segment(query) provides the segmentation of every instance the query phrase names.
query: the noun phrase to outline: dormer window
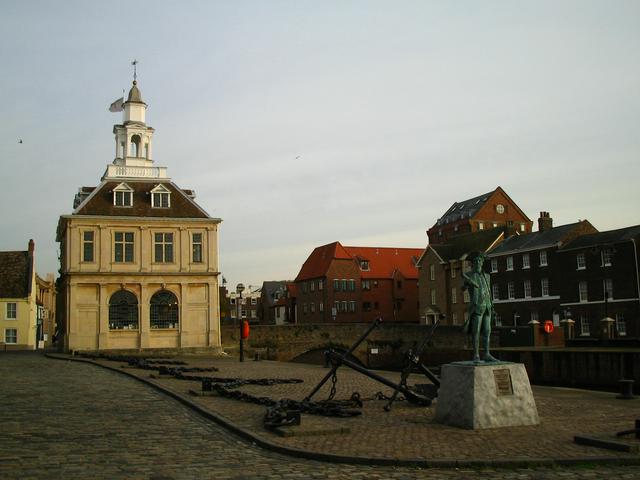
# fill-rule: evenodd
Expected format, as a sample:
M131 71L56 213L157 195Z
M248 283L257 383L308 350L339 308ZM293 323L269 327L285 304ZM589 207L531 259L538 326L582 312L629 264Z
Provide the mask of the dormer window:
M132 207L133 203L133 189L125 183L122 183L113 189L113 202L114 206L123 207Z
M362 271L369 271L369 261L365 260L361 260L360 262L360 266Z
M151 190L151 199L153 208L170 208L170 190L163 185L159 183L155 188Z

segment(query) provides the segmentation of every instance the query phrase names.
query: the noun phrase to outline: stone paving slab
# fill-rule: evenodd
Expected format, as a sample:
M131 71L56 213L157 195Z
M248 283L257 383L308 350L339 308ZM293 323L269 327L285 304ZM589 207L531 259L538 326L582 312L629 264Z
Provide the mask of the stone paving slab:
M576 444L573 440L575 435L602 435L632 428L634 420L640 417L640 400L618 401L613 393L534 386L533 391L541 421L540 425L481 430L465 430L434 423L435 406L418 407L407 402L396 402L390 412L383 411L384 401L374 399L376 392L391 395L391 389L345 367L339 368L336 399L347 399L357 390L365 401L361 416L350 418L329 418L303 414L301 427L290 427L293 436L283 437L266 430L261 423L266 407L215 396L191 396L189 390L200 390L200 383L159 377L150 371L126 367L123 363L99 359L95 363L132 375L188 401L228 423L267 446L311 454L310 458L346 457L350 461L428 465L487 465L568 464L578 462L612 462L640 464L640 456L632 453L618 452ZM289 398L301 401L329 370L322 366L250 360L241 363L233 358L186 356L174 358L188 362L188 366L219 368L218 372L195 374L207 376L247 378L300 378L304 383L267 386L243 386L239 390L258 396L266 396L274 399ZM327 398L330 387L330 381L313 398L319 400ZM424 377L415 374L410 377L409 383L429 383ZM399 373L377 372L394 381L398 381Z

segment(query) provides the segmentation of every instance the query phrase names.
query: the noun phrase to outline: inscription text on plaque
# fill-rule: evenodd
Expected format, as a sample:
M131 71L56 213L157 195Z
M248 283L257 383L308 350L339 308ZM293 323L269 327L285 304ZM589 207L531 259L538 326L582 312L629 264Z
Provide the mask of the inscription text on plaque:
M513 395L513 388L509 369L497 369L493 371L496 388L496 392L497 396Z

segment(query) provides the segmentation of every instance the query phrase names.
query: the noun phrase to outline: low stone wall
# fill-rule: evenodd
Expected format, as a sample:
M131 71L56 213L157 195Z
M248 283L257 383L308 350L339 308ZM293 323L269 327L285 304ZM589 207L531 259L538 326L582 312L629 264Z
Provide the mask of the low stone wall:
M323 350L329 347L346 350L369 328L370 324L356 323L352 324L309 324L274 326L259 325L251 326L250 338L245 342L246 353L251 356L256 349L267 358L283 361L290 361L303 354L317 350ZM383 324L373 330L355 351L354 356L365 365L375 368L396 368L401 365L406 351L417 346L428 332L429 326L413 324ZM435 360L446 357L448 362L460 357L451 358L451 352L459 352L467 347L467 338L459 326L439 326L430 341L423 357ZM222 327L222 345L229 351L237 351L239 340L239 327Z

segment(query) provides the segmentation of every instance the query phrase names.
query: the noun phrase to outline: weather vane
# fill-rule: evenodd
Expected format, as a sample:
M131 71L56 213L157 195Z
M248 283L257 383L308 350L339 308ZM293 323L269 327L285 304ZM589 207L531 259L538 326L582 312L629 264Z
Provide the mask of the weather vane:
M133 62L132 63L132 64L134 68L134 81L138 80L137 79L137 66L138 62L135 58Z

